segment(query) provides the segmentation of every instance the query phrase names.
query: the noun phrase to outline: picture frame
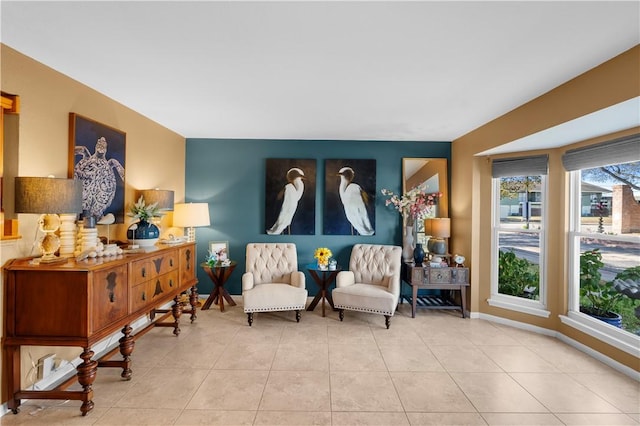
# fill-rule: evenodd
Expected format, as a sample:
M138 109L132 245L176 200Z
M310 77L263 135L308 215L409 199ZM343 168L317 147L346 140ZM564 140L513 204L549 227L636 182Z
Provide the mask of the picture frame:
M315 235L316 187L317 159L285 159L267 158L265 167L265 234L270 235Z
M215 253L217 256L217 263L223 262L230 259L229 254L229 245L228 241L209 241L209 253Z
M94 217L97 221L108 214L113 214L115 218L115 223L125 223L125 181L126 133L73 112L69 116L69 144L68 177L81 180L83 184L83 194L82 198L83 210L82 217Z
M323 235L334 235L369 236L375 235L376 223L375 211L376 189L376 159L326 159L325 164L325 184L323 226ZM344 182L345 193L358 196L360 201L352 199L344 205L340 191ZM354 204L355 200L359 205Z

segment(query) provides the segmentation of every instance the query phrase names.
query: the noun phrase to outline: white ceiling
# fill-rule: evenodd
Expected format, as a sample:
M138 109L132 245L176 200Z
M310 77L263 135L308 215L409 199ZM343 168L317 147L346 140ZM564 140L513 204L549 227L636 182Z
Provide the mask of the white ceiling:
M213 2L144 1L136 2L34 2L1 1L1 42L91 87L176 132L188 138L253 138L451 141L640 43L640 1L483 2L479 1L345 2Z

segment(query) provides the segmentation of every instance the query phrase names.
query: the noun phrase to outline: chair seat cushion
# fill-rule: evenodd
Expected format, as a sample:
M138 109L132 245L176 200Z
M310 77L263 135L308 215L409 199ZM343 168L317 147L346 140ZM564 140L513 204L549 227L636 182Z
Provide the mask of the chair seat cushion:
M357 283L346 287L335 288L332 292L332 296L335 308L341 309L345 309L389 315L393 315L398 301L396 297L384 287L376 285Z
M260 284L249 290L243 292L244 313L257 312L299 310L305 309L308 293L306 289L295 287L288 284L276 283L268 283L266 284Z

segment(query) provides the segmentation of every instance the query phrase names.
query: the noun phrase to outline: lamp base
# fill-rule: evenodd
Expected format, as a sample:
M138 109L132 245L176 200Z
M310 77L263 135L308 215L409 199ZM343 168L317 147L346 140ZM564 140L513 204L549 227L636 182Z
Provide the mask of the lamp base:
M193 227L189 227L187 233L187 241L190 242L195 242L195 228Z
M442 255L446 254L447 250L446 243L443 239L431 238L430 237L427 244L429 252L433 254Z

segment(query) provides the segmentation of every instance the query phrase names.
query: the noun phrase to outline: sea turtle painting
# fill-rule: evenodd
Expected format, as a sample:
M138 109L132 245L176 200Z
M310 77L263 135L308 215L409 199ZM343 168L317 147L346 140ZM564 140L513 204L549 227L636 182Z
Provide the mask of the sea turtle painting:
M124 183L125 169L116 158L107 159L106 155L107 151L107 141L105 137L100 137L96 142L94 154L91 154L86 146L75 146L75 156L82 156L81 160L76 163L74 170L74 177L83 181L83 210L89 215L98 219L103 217L106 209L110 206L114 199L116 193L117 183L116 173Z

